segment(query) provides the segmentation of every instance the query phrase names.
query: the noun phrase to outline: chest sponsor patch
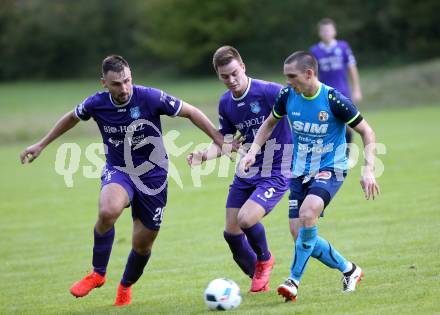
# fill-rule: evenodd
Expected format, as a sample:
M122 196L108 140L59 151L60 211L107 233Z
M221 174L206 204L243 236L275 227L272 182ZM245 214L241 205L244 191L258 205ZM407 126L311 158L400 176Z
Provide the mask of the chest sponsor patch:
M140 110L138 106L136 106L131 108L130 109L130 114L131 118L136 119L138 119L141 115Z
M252 112L256 114L260 112L261 111L261 107L258 101L256 101L251 103L250 102L250 107Z
M318 118L319 120L325 122L323 121L327 121L329 116L328 112L324 111L320 111L318 114Z

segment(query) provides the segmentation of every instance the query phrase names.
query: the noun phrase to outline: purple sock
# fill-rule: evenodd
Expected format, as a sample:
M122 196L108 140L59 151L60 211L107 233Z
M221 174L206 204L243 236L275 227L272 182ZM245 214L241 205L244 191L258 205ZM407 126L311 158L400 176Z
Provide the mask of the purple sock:
M232 253L234 261L235 261L245 274L252 278L255 270L256 256L254 252L250 246L246 238L245 234L242 233L237 235L229 233L224 230L224 237L229 246Z
M132 249L129 255L123 276L121 280L121 284L125 287L129 287L137 281L143 273L143 271L150 257L151 253L144 256L139 254L133 249Z
M268 245L266 239L265 230L262 224L258 222L253 226L249 228L242 228L243 232L245 233L250 245L255 252L257 256L257 260L262 261L266 261L270 259L271 255L268 249Z
M111 252L114 239L115 231L114 226L110 230L101 235L94 228L94 240L93 255L92 264L94 268L94 271L98 273L103 276L105 275Z

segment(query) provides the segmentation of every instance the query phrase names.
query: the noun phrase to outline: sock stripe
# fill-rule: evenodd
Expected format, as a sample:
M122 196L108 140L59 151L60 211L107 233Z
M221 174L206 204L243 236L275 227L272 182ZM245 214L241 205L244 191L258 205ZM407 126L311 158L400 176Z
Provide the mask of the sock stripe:
M297 260L297 254L295 250L295 252L294 261L292 265L292 270L295 265Z
M309 256L304 263L302 269L301 270L301 274L303 274L304 269L307 264L308 260L309 260L310 256Z
M328 243L329 247L329 253L332 260L337 264L338 264L338 262L333 255L332 249L332 245L331 247L330 243Z

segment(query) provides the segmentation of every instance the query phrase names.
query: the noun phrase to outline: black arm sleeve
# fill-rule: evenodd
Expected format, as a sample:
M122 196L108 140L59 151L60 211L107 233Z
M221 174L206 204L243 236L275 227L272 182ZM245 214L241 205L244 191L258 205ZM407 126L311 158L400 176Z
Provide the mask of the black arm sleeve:
M287 100L289 96L289 92L290 92L288 87L282 89L279 93L278 97L276 98L275 103L272 109L272 112L275 118L280 119L285 115L287 114L286 106L287 104Z
M351 100L346 97L338 91L333 89L334 90L330 90L328 95L330 107L332 112L337 118L341 120L347 124L352 128L357 126L363 119L363 118L357 108L352 102Z

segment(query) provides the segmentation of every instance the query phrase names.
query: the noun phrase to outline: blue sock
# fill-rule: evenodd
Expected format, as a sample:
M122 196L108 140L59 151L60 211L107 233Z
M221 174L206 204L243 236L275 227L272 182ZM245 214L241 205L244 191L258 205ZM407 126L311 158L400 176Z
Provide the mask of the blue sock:
M245 233L250 245L256 254L257 256L257 260L262 261L266 261L270 259L271 255L268 249L268 246L266 238L264 226L259 222L249 228L242 228L243 232Z
M252 278L254 274L256 262L256 254L250 246L248 241L243 233L237 235L229 233L224 230L224 237L229 246L231 251L233 255L234 260L245 274Z
M129 287L137 281L143 273L143 271L151 255L151 253L145 256L138 254L133 248L130 253L128 258L123 276L121 280L121 284L125 287Z
M316 243L318 237L317 234L317 227L316 225L312 227L303 227L299 228L299 234L295 244L295 254L293 263L291 267L291 271L290 278L298 282L298 284L303 274L308 261L312 253Z
M95 272L99 273L102 277L105 275L111 252L114 239L115 231L114 226L110 230L101 235L101 234L97 233L96 228L94 230L94 242L92 263Z
M328 241L318 236L317 241L313 250L311 256L317 259L330 268L337 269L342 272L346 269L348 261L335 249L330 245Z

